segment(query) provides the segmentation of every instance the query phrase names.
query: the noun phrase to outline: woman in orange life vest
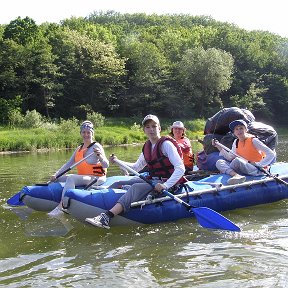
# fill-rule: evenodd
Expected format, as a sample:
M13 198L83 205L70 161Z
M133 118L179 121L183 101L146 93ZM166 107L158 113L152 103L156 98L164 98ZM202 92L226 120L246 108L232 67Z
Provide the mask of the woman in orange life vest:
M190 140L187 138L185 133L186 129L181 121L176 121L172 124L171 129L170 136L171 136L176 140L182 151L183 155L183 161L185 166L186 172L193 171L194 160L194 156L193 154Z
M58 178L58 182L66 182L63 190L62 195L69 189L72 189L79 185L85 185L85 186L95 179L98 178L96 185L100 185L106 181L107 168L109 167L109 162L105 155L104 149L100 143L94 142L94 128L91 122L86 120L81 124L80 129L80 134L82 138L83 143L77 147L71 157L55 174L51 176L51 181L55 181L57 175L70 167L75 163L79 161L94 151L92 155L78 165L76 166L77 170L77 174L69 174Z
M270 165L275 161L276 157L276 153L264 144L257 138L255 136L248 133L247 125L244 120L235 120L229 124L229 128L237 138L234 140L231 151L247 160L246 161L228 152L217 145L217 141L212 140L212 145L218 148L220 152L219 154L229 161L221 159L216 162L216 166L220 172L233 176L227 181L229 185L245 182L246 177L237 173L256 176L259 175L263 175L263 173L252 164L248 163L247 161L254 163L258 166L264 167Z

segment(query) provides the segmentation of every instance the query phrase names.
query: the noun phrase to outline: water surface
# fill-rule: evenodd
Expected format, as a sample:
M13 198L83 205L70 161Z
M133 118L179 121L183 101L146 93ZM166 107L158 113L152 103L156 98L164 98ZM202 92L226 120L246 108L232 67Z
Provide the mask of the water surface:
M288 287L288 233L287 200L271 204L240 209L222 213L242 228L242 232L238 233L208 230L200 227L194 218L177 221L176 223L166 223L136 227L114 227L109 230L99 229L83 224L66 216L56 218L40 212L32 212L26 208L11 209L5 205L7 199L26 185L46 182L51 174L63 164L71 155L71 151L60 151L43 153L20 153L0 156L1 161L0 174L0 287L7 287L167 287ZM141 151L141 146L131 147L105 148L107 155L114 153L121 159L133 161ZM280 136L278 151L278 160L285 161L288 157L286 149L288 142L288 136ZM119 169L115 166L109 169L110 175L119 173Z

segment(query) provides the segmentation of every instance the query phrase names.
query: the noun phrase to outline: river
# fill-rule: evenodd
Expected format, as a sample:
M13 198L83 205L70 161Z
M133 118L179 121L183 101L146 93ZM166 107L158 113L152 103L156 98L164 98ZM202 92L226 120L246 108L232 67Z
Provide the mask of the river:
M221 213L241 227L242 231L238 233L209 230L200 227L194 218L182 220L175 223L156 224L137 227L114 227L109 230L99 229L81 223L67 216L56 218L40 212L32 212L26 208L10 208L4 203L24 186L47 181L50 175L70 157L72 151L59 151L42 153L15 153L7 155L0 155L1 162L0 173L0 199L1 203L0 214L0 287L176 287L288 287L288 233L287 200L271 204L252 207ZM141 150L141 146L129 147L105 148L107 155L114 153L121 159L134 160ZM278 161L288 160L288 137L280 135L278 147ZM115 166L110 168L110 175L120 173Z

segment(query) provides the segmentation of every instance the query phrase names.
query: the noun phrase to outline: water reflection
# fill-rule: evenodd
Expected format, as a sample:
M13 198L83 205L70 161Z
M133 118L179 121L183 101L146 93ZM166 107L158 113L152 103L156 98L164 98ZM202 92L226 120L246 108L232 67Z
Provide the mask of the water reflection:
M166 223L133 227L115 227L109 231L94 228L83 224L66 216L62 219L52 218L44 213L30 211L25 208L16 212L4 205L7 199L25 185L44 182L71 156L71 150L54 152L1 155L0 180L0 196L1 200L0 221L0 286L11 287L39 287L43 286L60 287L136 287L214 287L287 287L288 279L286 274L288 267L288 235L287 200L265 205L225 212L223 214L241 227L242 232L236 233L221 231L211 231L200 227L194 218L177 221L176 223ZM141 146L133 147L105 147L107 155L114 153L121 159L134 162L140 152ZM287 151L288 137L279 138L278 153L278 162L288 159ZM109 170L110 175L120 174L118 166L112 165Z

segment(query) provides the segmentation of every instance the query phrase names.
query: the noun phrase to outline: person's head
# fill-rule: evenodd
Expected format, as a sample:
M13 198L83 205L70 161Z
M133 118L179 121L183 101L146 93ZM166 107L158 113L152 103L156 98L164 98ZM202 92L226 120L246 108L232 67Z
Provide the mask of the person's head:
M237 136L238 132L242 132L246 133L248 129L247 124L244 120L240 119L239 120L235 120L230 123L229 126L230 131Z
M180 138L185 136L185 133L186 129L183 123L184 122L179 121L175 121L175 123L174 121L171 127L171 130L169 134L173 137L175 137Z
M93 138L94 134L94 126L92 122L87 120L86 120L82 122L80 126L80 133L83 138L88 137Z
M150 114L149 114L145 116L142 122L144 132L149 138L153 136L153 129L157 134L157 138L160 134L161 129L160 122L157 116Z

